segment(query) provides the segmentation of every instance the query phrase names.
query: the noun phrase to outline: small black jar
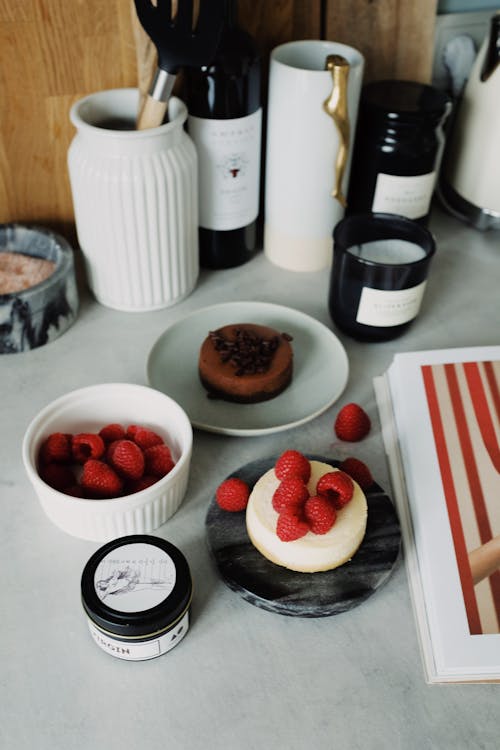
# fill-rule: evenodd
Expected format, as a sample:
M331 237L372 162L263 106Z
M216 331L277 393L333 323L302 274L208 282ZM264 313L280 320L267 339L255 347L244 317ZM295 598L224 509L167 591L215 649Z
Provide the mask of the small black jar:
M444 145L443 124L451 108L451 101L448 95L430 86L411 81L386 80L369 83L362 90L349 187L347 214L370 212L398 214L426 225L428 220L432 195L436 181Z
M368 342L385 341L403 334L418 314L424 293L430 264L435 252L435 241L428 229L404 217L391 214L359 214L346 217L337 224L334 231L334 255L330 283L328 304L331 317L338 328L355 339Z
M94 553L85 566L81 581L81 597L91 635L98 646L109 654L122 659L133 661L150 659L168 652L183 639L189 629L189 615L192 593L192 581L188 563L181 551L168 541L150 535L131 535L110 541Z

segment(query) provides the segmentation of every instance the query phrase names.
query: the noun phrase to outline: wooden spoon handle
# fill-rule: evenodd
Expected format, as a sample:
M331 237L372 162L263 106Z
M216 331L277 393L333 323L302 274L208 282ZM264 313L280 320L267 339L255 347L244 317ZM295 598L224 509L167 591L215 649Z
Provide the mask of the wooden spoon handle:
M143 107L157 66L157 51L152 41L141 25L138 18L135 7L134 0L131 0L131 14L132 26L135 43L137 74L137 84L139 92L139 103L138 112L141 113Z
M140 130L157 127L163 123L164 118L167 108L167 102L155 99L148 94L145 99L144 104L139 114L137 121L137 129Z

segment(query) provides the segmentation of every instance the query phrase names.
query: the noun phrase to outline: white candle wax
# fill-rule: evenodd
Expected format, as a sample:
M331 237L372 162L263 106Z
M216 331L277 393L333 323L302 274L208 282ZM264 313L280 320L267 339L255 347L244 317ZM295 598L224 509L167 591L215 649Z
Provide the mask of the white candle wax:
M395 265L408 263L418 261L425 257L426 253L424 249L419 245L406 240L394 238L395 239L376 240L357 245L351 246L347 251L352 255L362 259L378 263Z

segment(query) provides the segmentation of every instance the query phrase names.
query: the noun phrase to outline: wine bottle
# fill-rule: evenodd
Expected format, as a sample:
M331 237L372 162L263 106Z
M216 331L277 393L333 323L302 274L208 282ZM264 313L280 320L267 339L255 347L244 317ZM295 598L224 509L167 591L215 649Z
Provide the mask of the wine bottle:
M184 97L189 110L188 131L197 148L199 169L199 229L200 263L202 267L216 269L238 266L249 260L255 248L259 200L262 120L260 62L253 38L237 24L237 0L226 0L225 20L215 58L209 65L198 68L186 68L184 72Z

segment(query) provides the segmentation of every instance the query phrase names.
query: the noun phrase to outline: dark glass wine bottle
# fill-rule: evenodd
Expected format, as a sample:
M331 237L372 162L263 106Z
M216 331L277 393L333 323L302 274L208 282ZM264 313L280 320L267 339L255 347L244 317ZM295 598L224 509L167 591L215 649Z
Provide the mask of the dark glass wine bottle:
M188 131L197 148L199 168L199 227L200 263L202 267L216 269L238 266L249 260L256 246L256 231L259 208L259 193L262 120L260 62L252 37L237 25L237 0L226 0L226 12L224 25L215 58L210 65L199 68L186 68L184 78L184 97L189 110Z

